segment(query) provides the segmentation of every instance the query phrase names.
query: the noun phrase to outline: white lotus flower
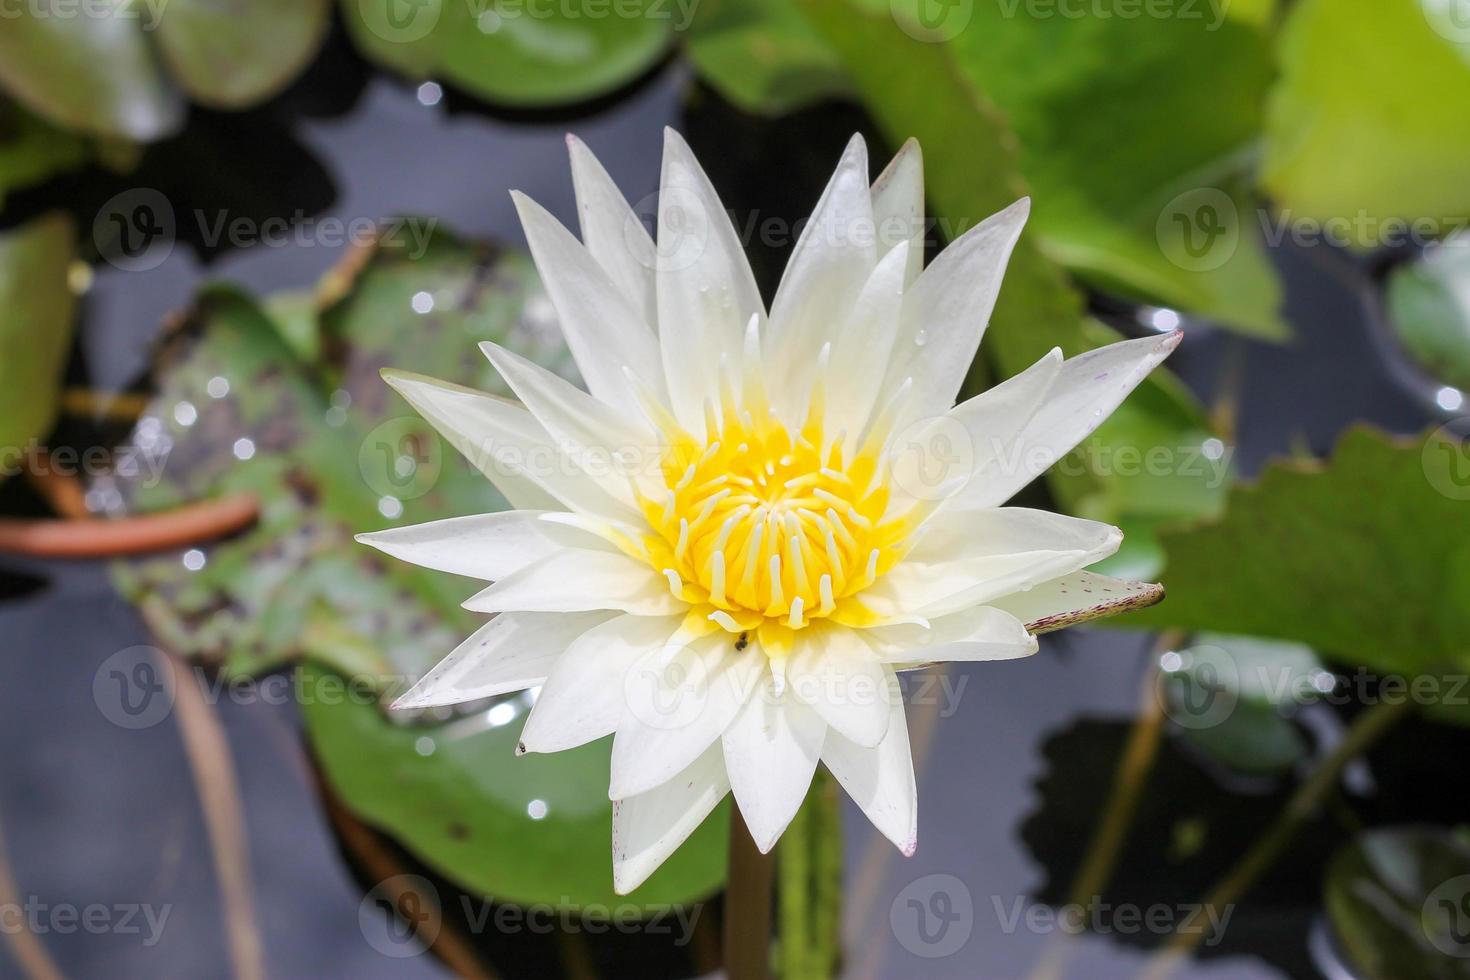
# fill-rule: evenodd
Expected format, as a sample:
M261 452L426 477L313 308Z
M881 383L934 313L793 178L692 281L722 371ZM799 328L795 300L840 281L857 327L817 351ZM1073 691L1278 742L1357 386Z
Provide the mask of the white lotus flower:
M1029 207L1023 200L970 230L923 269L920 149L911 141L870 188L864 142L852 139L799 242L768 312L729 219L682 137L667 132L656 246L588 148L569 137L582 243L529 198L514 196L533 255L587 388L586 392L493 343L482 346L521 403L395 370L384 378L495 483L516 509L364 534L359 539L408 562L493 582L464 606L496 615L394 704L402 708L442 705L542 685L519 751L554 752L611 735L614 886L624 894L649 877L730 790L760 850L769 851L797 811L820 760L879 829L907 855L916 849L916 784L895 671L925 663L1020 658L1037 650L1034 633L1158 599L1161 589L1083 571L1118 548L1122 533L1102 523L1000 505L1088 435L1177 344L1180 335L1127 341L1065 361L1056 349L1023 373L955 407Z

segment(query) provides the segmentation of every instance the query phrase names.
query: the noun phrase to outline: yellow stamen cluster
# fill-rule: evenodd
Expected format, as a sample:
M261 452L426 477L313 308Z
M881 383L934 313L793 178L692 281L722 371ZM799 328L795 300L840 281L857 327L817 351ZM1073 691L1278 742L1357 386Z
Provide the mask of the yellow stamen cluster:
M650 558L675 595L700 607L707 618L734 633L776 623L793 630L853 608L852 598L896 562L902 533L898 522L883 520L890 498L875 449L863 448L845 460L842 439L823 440L819 399L799 432L787 428L762 402L754 410L735 411L727 400L723 417L708 411L707 438L699 439L681 431L674 435L661 463L662 491L643 498L644 513L656 534L649 548Z

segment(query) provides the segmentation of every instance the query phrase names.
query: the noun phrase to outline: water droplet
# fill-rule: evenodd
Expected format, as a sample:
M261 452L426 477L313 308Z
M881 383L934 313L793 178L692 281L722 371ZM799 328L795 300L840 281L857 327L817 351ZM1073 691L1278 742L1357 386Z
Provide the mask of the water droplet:
M185 568L190 571L197 571L201 569L205 566L207 560L203 551L199 549L189 549L182 555L182 563Z
M427 107L436 105L441 101L443 94L442 88L438 83L431 81L426 81L417 88L417 99L420 104Z
M414 742L414 747L417 754L424 757L432 755L436 748L436 744L433 738L426 736L421 736Z
M173 412L174 419L180 426L187 427L191 426L197 421L198 413L194 405L187 401L180 401L175 406Z
M1446 411L1458 411L1464 403L1464 393L1453 387L1446 386L1439 389L1434 400L1440 408Z
M923 329L919 329L914 336L914 344L918 347L923 347L927 342L927 330Z
M383 517L390 519L395 519L401 516L403 512L403 506L401 501L396 497L389 495L385 495L378 500L378 510Z
M1179 653L1172 651L1164 652L1160 657L1159 662L1160 669L1167 673L1174 673L1181 669L1183 665L1183 660Z
M213 376L206 385L206 392L214 399L222 399L230 392L230 384L227 378L220 376Z
M1201 445L1201 452L1207 459L1214 460L1218 460L1223 456L1225 448L1224 444L1220 439L1212 437L1204 441Z
M485 720L493 727L503 726L513 720L516 714L514 705L508 702L502 702L489 709Z
M233 454L238 460L245 461L251 459L255 454L256 448L253 440L247 437L241 437L235 441L232 447Z
M534 820L542 820L547 814L549 808L545 801L540 799L532 799L527 806L527 814Z
M435 306L435 302L433 297L428 291L418 291L411 297L411 306L414 312L422 315L431 312Z

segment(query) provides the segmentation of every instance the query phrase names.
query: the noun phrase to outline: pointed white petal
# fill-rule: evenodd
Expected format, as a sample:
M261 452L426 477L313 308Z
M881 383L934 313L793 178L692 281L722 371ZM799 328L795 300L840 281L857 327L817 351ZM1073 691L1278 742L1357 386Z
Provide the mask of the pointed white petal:
M617 522L641 522L641 515L608 495L596 482L566 461L543 426L524 406L494 395L416 374L385 370L382 377L505 495L517 509L556 510L569 508L580 513Z
M909 623L878 627L864 631L864 635L879 653L882 662L897 665L909 665L959 661L986 661L1015 659L1031 655L1038 650L1037 641L1020 619L1005 611L987 606L977 606L930 620L927 626Z
M630 415L638 412L637 402L623 372L624 365L655 392L663 392L657 340L651 328L624 297L623 292L576 238L543 208L524 195L512 193L540 278L557 311L564 336L590 392L601 401L622 407Z
M497 616L474 633L421 678L414 686L394 701L392 708L396 710L448 705L521 690L543 683L558 657L580 636L616 614L605 612L584 613L508 613Z
M826 401L824 426L830 431L846 431L850 446L858 442L874 410L888 362L901 305L908 244L902 241L880 261L858 296L847 321L833 337L825 383Z
M532 611L561 612L600 609L615 609L646 616L674 615L687 610L687 605L671 595L667 581L643 562L614 551L566 548L501 579L463 603L464 608L477 612Z
M1026 464L1019 456L1018 436L1052 391L1064 360L1057 348L1029 368L927 422L915 422L896 433L886 451L892 460L890 514L903 513L920 501L940 501L940 509L952 506L974 508L1000 505L1006 498L997 496L996 487L1005 488L1013 474Z
M1165 589L1157 584L1122 580L1089 571L1079 571L1038 585L1025 592L1019 592L994 600L992 604L1023 620L1032 633L1044 633L1155 604L1163 599Z
M1022 463L1011 473L998 475L993 489L986 490L989 499L1005 500L1068 453L1101 424L1139 383L1179 345L1183 332L1177 331L1162 337L1148 337L1115 343L1065 361L1049 395L1015 440L1015 458Z
M396 558L427 568L489 581L497 580L568 547L608 550L604 540L580 528L541 520L543 511L507 511L459 517L356 535L356 540Z
M655 294L655 247L651 237L611 178L592 152L578 137L568 134L567 139L582 240L587 250L619 288L625 298L644 322L652 326L657 322Z
M613 802L612 838L614 889L620 896L631 892L646 880L698 827L730 790L719 746L714 744L694 763L676 777L645 793Z
M636 666L628 684L628 705L613 742L609 796L614 800L640 794L674 777L723 734L759 682L767 663L753 649L734 650L735 636L721 631L651 654Z
M927 521L914 548L906 558L861 594L862 602L879 615L900 623L916 616L930 618L953 613L1041 583L1095 563L1115 552L1122 538L1120 530L1107 525L1051 513L1017 508L974 510L946 509Z
M918 142L910 137L874 182L871 189L873 214L880 258L901 242L909 243L905 285L914 282L923 269L924 251L924 194L922 154Z
M821 717L786 692L776 696L768 680L746 703L722 737L726 770L744 821L760 851L768 854L798 811L810 785L828 727Z
M809 628L798 631L786 673L788 687L798 699L810 706L828 725L859 744L874 746L882 739L888 723L891 703L899 698L897 682L892 670L880 663L876 654L858 632L834 625L829 628Z
M734 228L715 191L681 135L666 128L659 208L657 290L659 337L664 372L674 413L689 432L704 433L704 398L717 395L721 360L739 366L745 327L752 316L764 317L764 307L748 262Z
M548 370L493 343L484 341L480 347L501 375L551 435L566 458L600 484L609 495L632 507L638 507L632 482L656 474L661 452L656 436L642 424L629 420L615 407L604 404Z
M877 829L887 837L907 856L913 855L917 845L917 791L903 703L900 699L889 708L891 714L883 740L874 748L863 747L849 740L834 729L828 731L822 752L822 761Z
M939 415L951 407L972 362L998 296L1007 264L1029 213L1029 199L1022 199L964 234L936 257L905 295L903 316L885 389L892 392L907 378L912 378L916 397L911 401L911 419Z
M651 650L660 649L678 629L681 621L678 617L650 617L619 615L583 633L554 664L523 730L519 752L553 752L571 748L613 733L626 706L625 680L628 670Z
M772 304L766 362L771 378L769 389L776 408L792 420L799 418L814 379L814 371L822 345L832 339L834 326L846 322L858 295L876 267L876 248L866 148L860 136L852 137L809 221L802 230Z

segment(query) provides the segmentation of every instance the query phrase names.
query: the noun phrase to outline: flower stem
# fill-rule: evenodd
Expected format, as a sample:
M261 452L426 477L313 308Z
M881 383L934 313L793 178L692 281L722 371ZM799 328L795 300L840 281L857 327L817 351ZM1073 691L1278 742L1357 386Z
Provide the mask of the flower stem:
M731 807L727 887L724 906L724 951L725 973L728 980L768 980L770 967L771 901L774 862L772 855L760 853L736 805Z
M1179 926L1173 937L1151 960L1143 980L1164 980L1206 935L1205 922L1241 898L1272 865L1296 834L1315 813L1336 784L1341 771L1353 759L1369 747L1412 707L1412 700L1406 698L1392 702L1381 701L1366 709L1355 718L1343 739L1292 796L1266 831L1227 874L1217 882L1199 908Z
M777 862L779 930L778 943L778 973L782 980L827 980L837 974L840 946L840 917L842 893L842 848L839 799L836 782L826 770L819 768L803 805L781 839Z

